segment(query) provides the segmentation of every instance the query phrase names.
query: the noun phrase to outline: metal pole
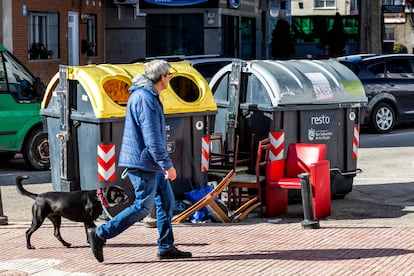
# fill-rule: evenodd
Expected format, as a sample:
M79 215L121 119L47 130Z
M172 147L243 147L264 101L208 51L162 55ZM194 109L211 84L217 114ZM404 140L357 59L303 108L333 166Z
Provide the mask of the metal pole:
M304 219L302 222L302 227L305 229L318 229L320 228L319 221L314 219L314 214L312 198L312 189L311 184L309 179L311 174L307 173L301 173L303 174L299 174L299 176L301 183L301 188L302 202L304 214Z
M59 83L55 93L59 96L60 106L60 126L59 131L56 135L59 140L60 172L60 178L66 180L69 178L67 172L68 168L67 151L67 143L69 139L69 103L68 90L66 76L67 70L67 66L61 65L59 67Z
M229 90L229 107L227 129L227 149L234 152L235 142L235 132L237 128L237 124L239 104L239 96L241 72L241 61L237 60L233 60L232 65L232 71L230 75Z
M4 216L3 211L2 201L1 192L1 185L0 188L0 225L6 225L8 224L8 220L7 216Z

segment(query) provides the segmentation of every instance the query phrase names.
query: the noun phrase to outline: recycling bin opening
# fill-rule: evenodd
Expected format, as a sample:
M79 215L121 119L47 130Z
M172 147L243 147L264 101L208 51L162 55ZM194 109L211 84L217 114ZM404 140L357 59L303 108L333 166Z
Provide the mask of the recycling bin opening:
M187 77L177 76L178 77L173 77L170 81L170 85L177 95L179 97L183 100L187 102L194 102L199 99L200 95L200 90L196 83Z
M129 98L130 93L129 93L128 89L130 86L130 84L124 81L116 79L109 79L103 83L103 88L107 94L111 99L113 101L119 105L124 106L126 106L127 103Z

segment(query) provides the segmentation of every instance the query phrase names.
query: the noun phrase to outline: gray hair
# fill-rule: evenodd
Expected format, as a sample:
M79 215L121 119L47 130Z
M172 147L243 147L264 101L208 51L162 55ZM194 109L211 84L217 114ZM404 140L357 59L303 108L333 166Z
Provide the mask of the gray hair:
M163 75L169 74L170 65L167 61L163 60L153 60L146 63L145 64L145 74L149 79L155 83L159 81Z

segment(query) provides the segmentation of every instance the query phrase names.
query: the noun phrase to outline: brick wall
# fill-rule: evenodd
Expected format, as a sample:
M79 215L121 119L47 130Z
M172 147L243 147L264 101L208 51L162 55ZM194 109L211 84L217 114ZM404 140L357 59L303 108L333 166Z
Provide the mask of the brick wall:
M67 36L68 30L68 12L78 12L79 16L79 64L84 65L88 63L87 55L81 53L81 40L87 37L86 21L81 19L81 14L87 14L96 15L97 21L97 44L98 48L96 57L91 57L91 63L104 63L104 8L103 1L91 0L71 0L73 1L63 0L56 1L48 0L13 0L12 14L13 30L13 54L36 76L40 77L46 85L52 77L58 70L59 64L68 64L68 40ZM59 58L42 60L29 60L28 51L30 47L28 41L28 31L29 17L27 14L32 11L41 12L57 12L59 15ZM23 5L26 6L26 16L23 15Z

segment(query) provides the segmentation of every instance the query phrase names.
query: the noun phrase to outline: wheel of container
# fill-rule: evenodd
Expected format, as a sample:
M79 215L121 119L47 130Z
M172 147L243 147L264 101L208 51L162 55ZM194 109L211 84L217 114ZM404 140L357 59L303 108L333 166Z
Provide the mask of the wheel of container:
M376 132L381 133L388 133L394 128L396 119L394 110L389 104L385 103L379 103L374 109L372 113L371 122L371 126Z
M22 151L23 157L27 166L34 169L39 170L45 170L49 169L50 165L49 146L47 133L43 132L42 128L38 128L33 130L27 140Z

